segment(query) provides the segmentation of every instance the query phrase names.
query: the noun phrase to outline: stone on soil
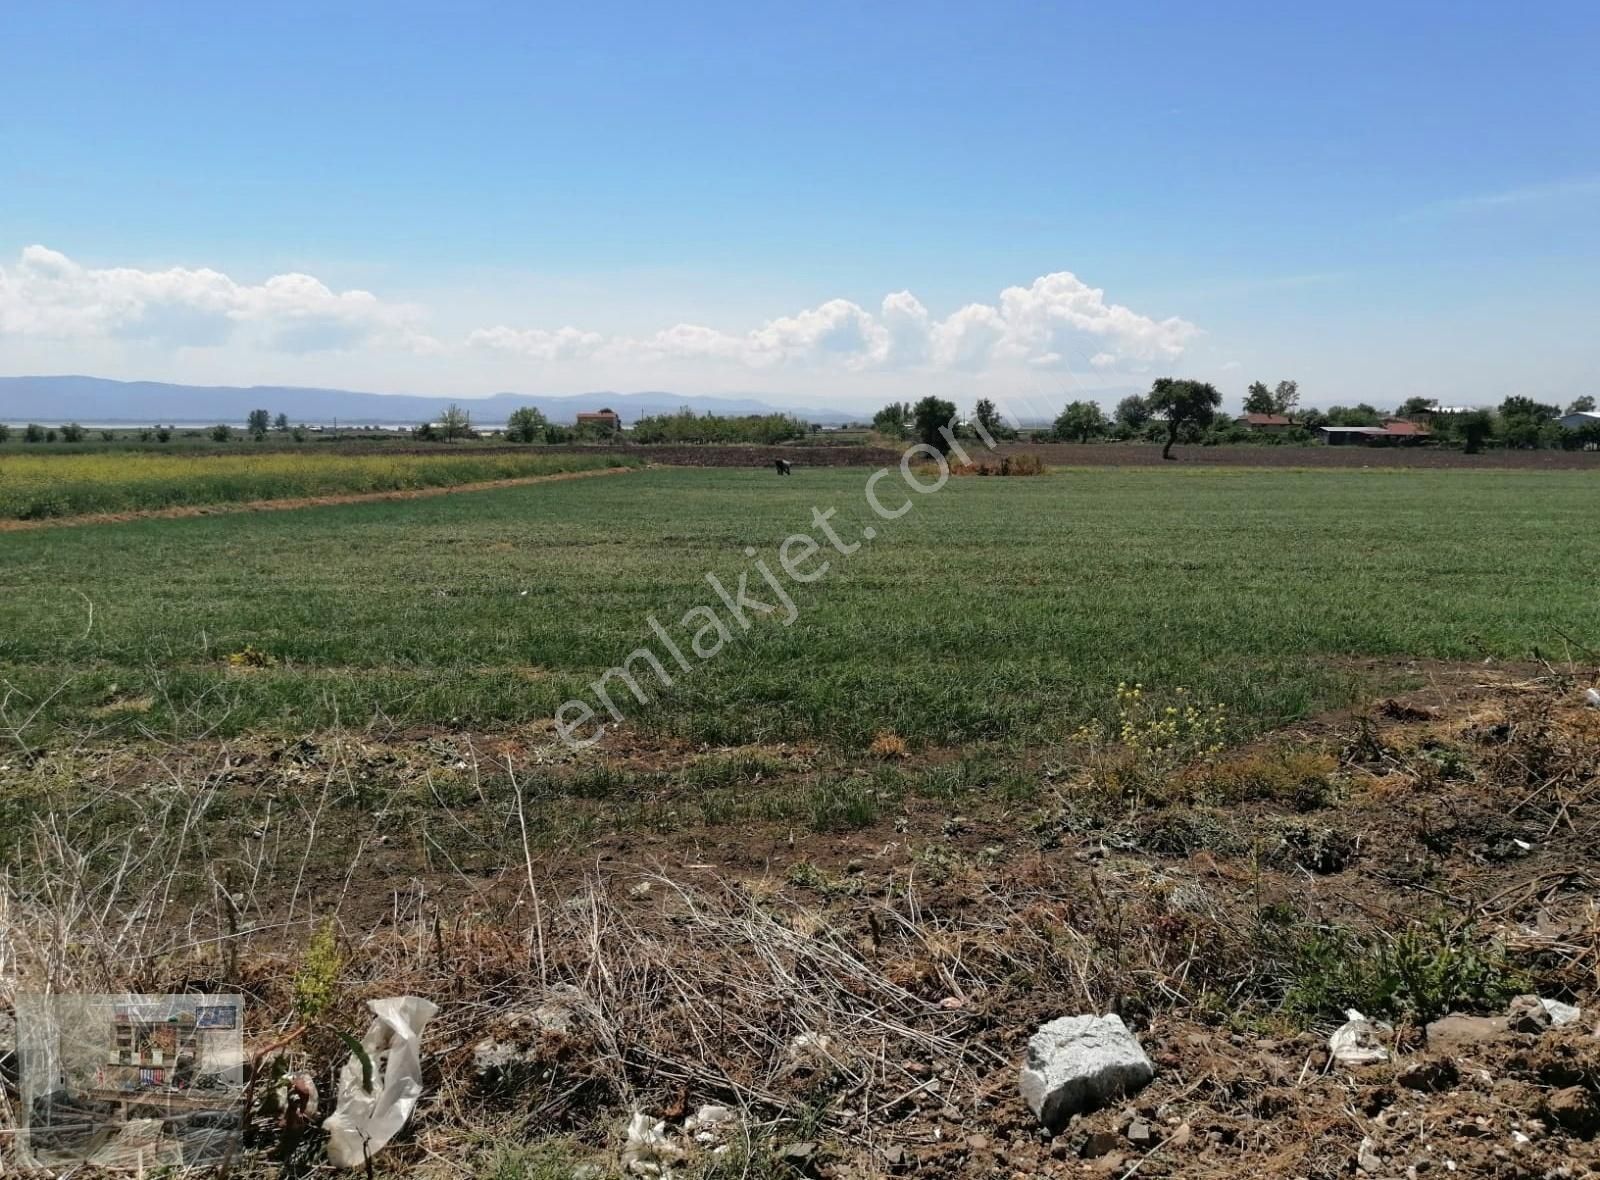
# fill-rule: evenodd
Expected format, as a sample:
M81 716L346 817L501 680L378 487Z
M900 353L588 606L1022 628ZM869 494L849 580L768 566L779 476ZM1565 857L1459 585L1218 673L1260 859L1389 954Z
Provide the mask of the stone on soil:
M1451 1014L1430 1023L1426 1027L1426 1037L1429 1048L1437 1052L1450 1055L1469 1055L1485 1046L1503 1039L1509 1033L1509 1020L1505 1017L1485 1017Z
M1073 1114L1098 1107L1118 1096L1139 1090L1154 1077L1154 1069L1139 1043L1117 1015L1063 1017L1045 1024L1029 1039L1025 1062L1020 1075L1020 1091L1031 1112L1048 1128L1058 1131Z

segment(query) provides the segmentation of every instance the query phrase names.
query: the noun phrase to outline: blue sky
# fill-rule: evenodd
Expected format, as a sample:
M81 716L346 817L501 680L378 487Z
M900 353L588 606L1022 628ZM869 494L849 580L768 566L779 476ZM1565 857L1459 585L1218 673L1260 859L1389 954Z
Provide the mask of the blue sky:
M19 5L0 8L0 373L74 372L183 381L317 384L456 395L611 388L763 393L784 401L866 405L926 391L997 397L1020 408L1179 374L1214 379L1235 404L1249 380L1299 379L1308 402L1396 402L1415 393L1485 403L1522 391L1560 402L1595 389L1600 285L1600 89L1593 84L1600 6L1444 5L689 4L675 5L162 4Z

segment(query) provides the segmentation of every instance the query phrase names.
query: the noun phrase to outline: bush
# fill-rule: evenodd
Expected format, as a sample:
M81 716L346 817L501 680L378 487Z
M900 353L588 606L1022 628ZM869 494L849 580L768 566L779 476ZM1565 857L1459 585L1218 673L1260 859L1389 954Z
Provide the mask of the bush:
M167 427L158 427L155 432L156 440L160 443L167 443L172 438L172 430Z
M29 423L24 429L23 440L27 443L39 443L45 441L46 433L43 427L33 423Z
M535 443L543 439L548 424L544 415L535 407L522 407L513 411L508 417L506 431L507 439L514 442Z
M11 430L10 426L0 421L0 444L9 440L11 434Z
M115 440L115 432L111 430L102 430L100 433L102 441L111 442Z
M1026 454L1011 456L1002 456L998 462L987 460L951 465L950 471L952 475L961 476L999 477L1045 475L1049 470L1038 455ZM924 464L919 469L936 475L937 471L932 464Z
M86 433L86 429L76 422L71 422L61 428L62 438L69 443L77 443L84 440Z
M642 417L632 426L633 441L646 444L669 443L735 443L769 445L806 438L810 430L807 423L795 417L783 414L724 416L709 413L697 415L687 407L677 413Z
M1306 1019L1325 1017L1353 1006L1369 1016L1409 1016L1426 1023L1454 1009L1498 1009L1527 983L1507 965L1502 948L1496 942L1479 943L1470 924L1455 928L1444 914L1430 921L1414 923L1388 942L1367 943L1342 928L1316 929L1294 946L1285 1006Z
M229 441L233 435L230 427L224 424L218 424L210 429L210 436L212 440L218 443L225 443Z

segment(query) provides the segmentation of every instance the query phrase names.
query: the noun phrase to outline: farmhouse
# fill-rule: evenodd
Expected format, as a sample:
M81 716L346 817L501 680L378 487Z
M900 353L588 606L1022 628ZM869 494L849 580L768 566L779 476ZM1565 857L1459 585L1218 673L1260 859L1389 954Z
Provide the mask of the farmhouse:
M1577 411L1562 416L1556 419L1557 423L1564 429L1574 431L1596 428L1600 428L1600 412L1593 412Z
M612 410L603 409L596 412L581 412L577 414L576 422L580 428L587 425L592 425L608 429L612 431L620 431L622 426L620 416Z
M1255 432L1267 434L1281 434L1293 429L1295 425L1292 419L1284 415L1255 413L1245 413L1237 419L1239 424Z
M1390 419L1382 427L1354 426L1325 426L1320 428L1326 443L1331 446L1362 445L1417 445L1427 441L1432 434L1427 426L1404 419Z

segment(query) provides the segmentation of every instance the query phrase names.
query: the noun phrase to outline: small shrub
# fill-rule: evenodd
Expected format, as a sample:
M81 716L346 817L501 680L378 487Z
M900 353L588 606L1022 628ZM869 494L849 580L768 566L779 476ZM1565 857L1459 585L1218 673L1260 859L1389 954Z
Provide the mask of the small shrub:
M210 436L213 441L219 443L226 443L232 438L232 431L230 427L224 424L218 424L210 429Z
M905 739L889 731L877 733L868 748L868 753L874 757L886 759L900 759L908 756L909 749Z
M809 827L818 832L836 832L858 830L872 825L879 819L881 807L877 792L869 787L847 780L841 782L823 785L814 790L809 801Z
M1528 982L1508 966L1499 943L1478 941L1470 924L1454 929L1444 914L1431 921L1414 923L1390 941L1364 941L1342 928L1318 929L1291 943L1290 981L1285 994L1285 1008L1307 1020L1331 1016L1350 1007L1370 1016L1409 1016L1423 1023L1457 1009L1499 1009Z
M293 1007L300 1022L309 1024L319 1019L331 1005L335 997L342 962L331 920L313 936L306 949L305 957L292 982Z
M1048 473L1048 469L1040 457L1030 453L1001 456L998 461L986 459L951 465L950 474L957 476L999 477L1044 475ZM937 474L936 468L932 464L923 465L926 474Z
M36 423L30 423L24 428L23 439L24 443L40 443L46 440L46 430Z
M115 440L116 436L114 431L110 430L101 430L100 435L102 441L111 442Z
M228 665L233 668L264 668L272 666L276 661L270 654L261 651L247 644L244 648L231 653L226 657Z
M61 431L63 440L69 443L77 443L83 441L86 435L86 429L75 421L62 426Z
M160 443L165 443L169 442L172 436L172 430L167 427L158 427L155 432L156 441Z
M11 433L11 427L7 424L0 421L0 445L9 440Z
M1279 748L1223 762L1205 768L1194 783L1194 795L1218 802L1268 801L1287 804L1300 811L1311 811L1329 806L1336 796L1332 776L1337 768L1337 760L1321 751L1283 749Z

